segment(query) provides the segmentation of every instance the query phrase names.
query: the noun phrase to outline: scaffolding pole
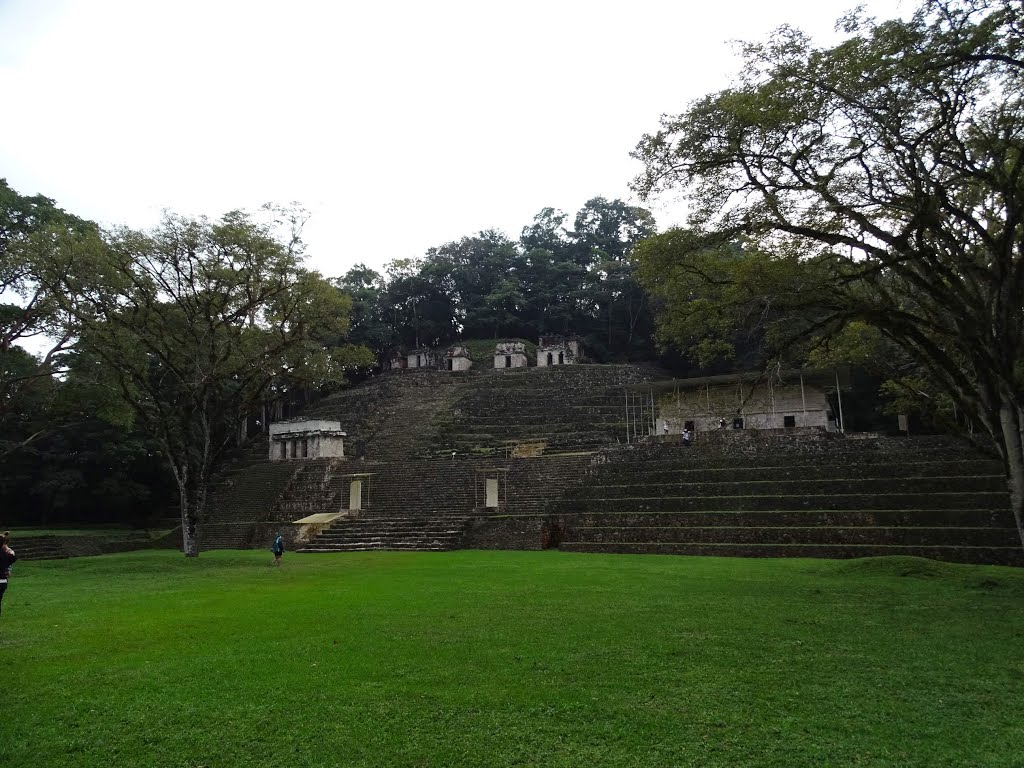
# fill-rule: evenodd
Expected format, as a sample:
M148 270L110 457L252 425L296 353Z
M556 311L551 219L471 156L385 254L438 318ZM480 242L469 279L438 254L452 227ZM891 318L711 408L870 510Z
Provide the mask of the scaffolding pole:
M838 376L838 370L835 374L836 389L839 409L839 433L845 433L845 425L843 415L841 392Z
M649 391L650 393L650 403L652 426L652 435L658 435L657 415L654 397L654 389L652 386Z
M626 441L628 445L630 442L629 407L629 390L624 387L625 414L626 430Z

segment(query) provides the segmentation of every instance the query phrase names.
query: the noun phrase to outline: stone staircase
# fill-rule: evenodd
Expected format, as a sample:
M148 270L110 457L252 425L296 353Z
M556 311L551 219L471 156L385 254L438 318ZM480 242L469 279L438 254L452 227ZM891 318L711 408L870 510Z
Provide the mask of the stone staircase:
M47 535L43 536L14 537L10 545L20 560L67 559L69 555L62 546L60 537Z
M269 462L267 437L255 439L251 444L231 458L221 469L210 488L207 519L199 528L199 538L202 549L242 548L251 541L251 529L254 523L265 521L276 500L286 488L297 468L293 462Z
M392 371L378 376L358 387L332 395L303 412L305 417L338 420L348 434L345 453L354 457L356 444L362 441L366 458L385 461L418 458L428 454L435 438L437 415L448 411L465 386L466 375L426 369Z
M552 507L553 522L561 531L561 548L569 551L749 556L854 557L903 554L951 561L1024 565L1024 555L1011 513L1001 465L955 443L940 439L893 439L855 440L832 437L793 439L793 435L736 435L736 445L727 445L731 432L716 437L723 443L715 449L712 440L689 447L661 445L638 456L624 452L609 463L594 467L587 484Z
M383 540L396 547L407 547L416 529L425 548L456 546L453 531L465 529L470 516L495 515L496 510L483 511L484 495L479 469L499 468L512 491L509 503L498 510L505 521L517 516L530 523L519 539L539 547L544 504L582 476L588 456L565 456L569 462L540 464L514 458L513 446L543 443L536 453L589 452L623 432L622 385L646 379L651 372L631 366L566 366L561 368L453 373L428 370L390 372L308 406L303 417L339 420L347 433L346 454L352 458L356 441L363 442L365 459L267 462L265 440L258 440L223 470L211 492L209 517L200 530L201 547L208 549L262 546L270 527L279 527L288 535L287 523L313 514L346 510L352 474L370 473L366 491L370 498L361 511L358 526L370 526L373 519L394 533ZM348 517L322 533L307 548L341 548L338 530L346 526L356 532L356 521ZM448 436L461 430L465 439L453 443ZM587 427L602 417L606 424L592 430ZM501 431L497 439L485 436L487 432Z
M650 380L658 375L656 371L632 365L574 365L540 368L495 370L468 379L447 420L438 428L436 454L512 455L519 446L534 444L545 454L593 451L626 437L623 386Z
M52 559L64 559L69 557L92 556L151 548L154 544L154 540L147 531L112 531L109 535L101 532L78 534L61 534L58 529L56 533L44 535L23 537L15 535L12 541L12 546L21 561Z
M505 531L510 520L518 520L520 532L534 542L532 548L539 548L546 505L565 488L583 481L589 457L555 456L493 461L488 458L437 459L414 462L361 462L356 466L335 465L327 486L338 490L318 497L331 498L337 510L350 504L347 485L355 471L363 475L366 490L362 510L337 520L299 552L348 551L370 549L453 549L464 545L471 521L501 520ZM485 509L486 477L499 477L499 508ZM316 498L310 497L309 507L292 509L294 514L301 515L322 511ZM478 529L472 536L473 541L481 541L481 533Z
M460 548L470 515L439 518L421 516L356 519L332 527L317 536L316 540L299 550L301 553L380 550L440 551Z

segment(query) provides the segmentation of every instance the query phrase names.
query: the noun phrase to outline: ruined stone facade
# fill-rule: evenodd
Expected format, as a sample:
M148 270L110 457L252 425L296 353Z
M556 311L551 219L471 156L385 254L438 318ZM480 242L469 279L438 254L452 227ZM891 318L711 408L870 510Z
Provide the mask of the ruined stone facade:
M576 337L546 336L539 338L537 353L537 366L542 367L573 364L582 362L582 341Z
M473 365L468 349L462 345L453 345L447 349L444 360L444 370L453 371L462 371L469 370Z
M284 461L323 458L344 458L344 440L346 433L342 431L340 422L315 419L305 420L300 419L269 424L269 461Z
M782 384L762 383L756 385L742 381L724 383L710 383L689 387L683 381L674 392L661 394L657 399L658 431L663 433L666 423L670 434L679 434L685 429L700 432L720 429L724 418L726 429L755 429L818 428L833 431L836 424L823 389L815 384L795 382Z
M521 342L499 342L495 347L494 366L495 369L519 368L525 368L528 364L525 345Z

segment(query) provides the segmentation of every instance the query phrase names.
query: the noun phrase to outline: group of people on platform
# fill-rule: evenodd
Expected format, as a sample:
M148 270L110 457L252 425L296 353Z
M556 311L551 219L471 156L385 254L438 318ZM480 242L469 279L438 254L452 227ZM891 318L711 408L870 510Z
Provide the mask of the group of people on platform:
M692 444L694 435L692 430L689 426L685 426L681 434L681 444L688 447ZM670 430L669 423L667 420L663 420L662 425L663 434L667 436ZM725 418L721 417L718 424L718 429L722 430L727 428L727 422ZM734 429L738 425L734 423Z

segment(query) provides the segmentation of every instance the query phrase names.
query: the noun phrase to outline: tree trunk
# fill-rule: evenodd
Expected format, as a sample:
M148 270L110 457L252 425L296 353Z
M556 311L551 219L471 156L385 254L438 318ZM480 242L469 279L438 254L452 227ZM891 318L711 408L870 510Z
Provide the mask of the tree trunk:
M182 533L182 550L186 557L198 557L199 551L198 525L203 521L206 512L208 472L192 467L181 468L176 466L174 473L179 487Z
M1015 403L1004 402L1000 409L1000 423L1002 430L1002 442L1004 446L1004 459L1013 514L1022 545L1024 548L1024 445L1022 445L1022 428L1020 412Z
M197 529L197 516L194 507L194 500L186 487L179 484L182 534L182 551L186 557L198 557L199 553Z

